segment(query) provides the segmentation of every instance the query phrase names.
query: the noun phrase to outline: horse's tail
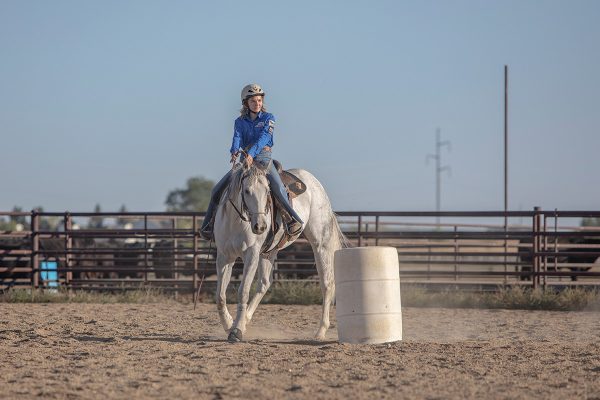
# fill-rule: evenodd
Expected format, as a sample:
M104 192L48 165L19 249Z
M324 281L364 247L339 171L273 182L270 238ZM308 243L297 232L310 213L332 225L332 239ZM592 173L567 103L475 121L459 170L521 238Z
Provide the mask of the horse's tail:
M332 221L334 232L335 237L336 235L338 247L336 250L338 249L354 247L347 237L344 235L338 222L337 216L332 210Z

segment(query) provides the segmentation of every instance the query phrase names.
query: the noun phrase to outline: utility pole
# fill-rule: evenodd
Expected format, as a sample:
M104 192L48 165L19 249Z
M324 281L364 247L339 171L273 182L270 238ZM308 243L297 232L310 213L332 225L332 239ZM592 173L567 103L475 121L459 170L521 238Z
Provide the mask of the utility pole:
M507 268L508 238L508 67L506 64L504 67L504 231L505 235L504 240L504 268L506 273ZM505 274L504 282L507 282L507 278Z
M505 231L507 230L508 220L507 214L508 210L508 67L506 64L504 67L504 211L505 215L504 219Z
M440 212L441 208L441 173L444 171L452 172L449 166L441 166L441 148L446 145L450 151L450 141L441 141L440 134L440 130L438 127L436 130L436 150L435 154L431 154L427 155L427 163L430 159L434 159L436 163L436 212ZM440 222L440 218L438 215L436 218L436 223L439 229Z

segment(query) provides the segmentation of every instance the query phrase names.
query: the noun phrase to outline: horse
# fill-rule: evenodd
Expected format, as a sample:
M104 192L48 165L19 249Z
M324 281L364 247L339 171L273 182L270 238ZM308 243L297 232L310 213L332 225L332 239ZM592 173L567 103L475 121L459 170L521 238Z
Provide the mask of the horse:
M223 193L217 207L214 225L214 238L217 251L216 265L217 273L216 301L220 320L228 336L228 342L238 342L243 340L243 335L258 305L272 284L272 271L278 250L289 246L299 235L289 238L273 251L263 255L263 246L273 223L273 203L270 198L270 189L266 174L268 170L255 163L251 166L236 164L232 169L230 183ZM321 319L315 338L322 341L330 325L329 310L335 295L335 287L333 265L335 251L347 246L347 241L340 228L326 192L320 182L308 171L301 169L287 170L305 183L307 190L294 199L294 209L304 222L301 231L311 244L315 258L323 301ZM226 290L231 278L232 267L239 256L244 264L242 277L238 292L237 314L234 321L227 308L226 301ZM249 300L251 285L258 270L257 289L253 298Z

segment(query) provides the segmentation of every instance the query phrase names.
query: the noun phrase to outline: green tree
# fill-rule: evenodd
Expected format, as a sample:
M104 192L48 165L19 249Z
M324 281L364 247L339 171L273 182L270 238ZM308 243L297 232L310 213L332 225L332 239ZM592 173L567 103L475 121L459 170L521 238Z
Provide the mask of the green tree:
M201 176L196 176L188 179L186 183L186 187L182 189L175 189L169 192L165 203L167 207L167 211L205 211L208 206L214 182Z

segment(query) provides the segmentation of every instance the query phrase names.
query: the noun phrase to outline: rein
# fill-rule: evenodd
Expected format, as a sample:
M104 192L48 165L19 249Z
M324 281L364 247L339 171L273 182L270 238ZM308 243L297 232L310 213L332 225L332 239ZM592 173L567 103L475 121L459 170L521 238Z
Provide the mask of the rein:
M247 216L243 215L243 214L236 206L231 199L232 198L228 198L229 202L230 202L234 209L237 213L242 221L249 222L250 220ZM242 200L244 205L245 205L245 201L243 199L243 194L242 196ZM243 209L245 208L243 207L242 207Z
M242 201L242 205L241 210L237 207L235 203L231 199L231 197L228 198L229 203L231 204L238 215L242 221L246 222L250 222L250 218L243 213L249 214L250 216L257 215L264 215L268 214L271 208L271 204L270 187L268 190L267 196L267 200L264 212L254 212L250 211L245 200L243 190L241 184L246 177L247 176L243 176L240 182L240 194ZM241 151L245 153L242 149Z

